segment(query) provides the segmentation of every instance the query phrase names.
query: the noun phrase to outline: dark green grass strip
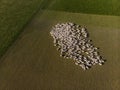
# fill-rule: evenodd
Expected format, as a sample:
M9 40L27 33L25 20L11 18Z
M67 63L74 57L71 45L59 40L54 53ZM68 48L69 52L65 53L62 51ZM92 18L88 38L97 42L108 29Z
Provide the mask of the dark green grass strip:
M45 8L43 9L47 8L48 3L46 2L49 0L0 0L0 57L4 54L10 45L16 40L18 36L23 30L23 29L25 26L30 20L34 14L36 14L39 9L42 8L40 9Z
M81 13L96 14L109 15L113 15L120 16L120 0L55 0L55 2L52 7L51 7L48 9L63 11L74 12Z

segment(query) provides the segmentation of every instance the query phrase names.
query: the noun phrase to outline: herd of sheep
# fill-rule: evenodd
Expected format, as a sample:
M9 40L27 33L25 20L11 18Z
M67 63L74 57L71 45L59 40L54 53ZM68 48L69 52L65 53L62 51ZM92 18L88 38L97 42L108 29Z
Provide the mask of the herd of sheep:
M73 59L75 62L75 64L80 66L85 70L86 70L90 68L94 65L99 64L99 65L103 65L105 61L100 55L98 51L98 48L94 46L92 42L89 38L88 32L87 32L86 28L82 27L79 25L72 23L68 22L70 23L59 23L53 27L51 31L50 32L50 33L54 40L53 43L54 41L54 46L57 46L57 50L61 51L60 52L60 56L61 56L68 59Z

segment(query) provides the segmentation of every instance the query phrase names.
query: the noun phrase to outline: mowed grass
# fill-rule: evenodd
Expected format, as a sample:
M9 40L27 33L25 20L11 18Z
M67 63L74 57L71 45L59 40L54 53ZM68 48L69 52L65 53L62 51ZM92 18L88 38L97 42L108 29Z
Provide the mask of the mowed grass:
M32 17L40 7L40 3L41 4L43 0L0 0L0 57L2 56L7 49L18 36L19 34L22 30L26 24Z
M46 11L48 10L42 12L44 13L41 16L41 11L37 14L35 18L31 21L24 30L24 31L20 36L20 37L12 46L7 52L2 59L3 62L0 63L0 89L3 90L7 90L5 89L12 90L18 89L21 90L28 90L26 89L33 90L120 90L120 86L119 85L120 81L119 77L120 73L119 67L120 69L120 58L119 54L120 52L119 48L120 42L120 35L119 37L120 32L120 28L119 23L120 17L108 16L91 15L86 14L74 13L61 12L53 11ZM90 34L90 37L93 41L95 46L101 47L100 48L100 52L103 57L106 58L107 62L103 66L99 66L97 65L92 68L89 70L85 71L78 66L76 66L72 60L62 58L59 56L59 52L57 52L56 47L53 46L53 40L49 33L53 25L54 25L59 22L72 22L85 26Z
M110 1L104 0L91 0L93 1L89 0L53 0L56 2L48 9L59 11L75 12L82 13L95 14L110 15L115 15L120 16L120 1L118 0L108 0Z

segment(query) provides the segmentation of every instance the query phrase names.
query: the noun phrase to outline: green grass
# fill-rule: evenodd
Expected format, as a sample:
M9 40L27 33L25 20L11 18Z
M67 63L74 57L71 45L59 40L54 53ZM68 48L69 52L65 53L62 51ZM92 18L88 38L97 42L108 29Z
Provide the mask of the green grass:
M118 0L108 0L110 1L104 0L91 0L93 1L89 0L55 0L55 2L51 8L48 9L50 9L58 11L62 11L75 12L80 13L78 12L82 13L95 14L111 15L115 15L120 16L120 1Z
M7 90L5 89L12 90L18 89L21 90L75 90L120 90L119 80L120 70L119 71L120 66L119 61L120 63L120 58L119 54L120 52L119 48L120 42L120 35L119 37L120 31L120 17L113 16L95 15L87 14L75 13L63 12L55 11L51 11L45 10L41 15L41 11L32 19L31 23L28 24L24 31L21 35L21 38L16 41L9 49L7 53L1 59L3 62L0 63L0 90ZM96 65L89 70L85 71L80 67L75 65L73 60L65 59L60 57L58 52L54 46L52 37L50 35L50 29L51 31L53 25L57 24L59 22L70 22L68 21L76 23L80 25L85 26L90 34L90 37L93 41L94 45L100 48L100 54L108 61L102 66Z
M42 8L40 9L50 9L52 10L73 12L88 13L97 14L114 15L120 15L120 1L118 0L111 0L107 1L103 0L93 0L95 1L87 0L30 0L32 1L26 0L20 0L22 1L16 0L10 0L12 1L6 0L0 0L0 56L2 56L7 49L18 36L19 34L22 30L26 24L32 17L41 5ZM51 6L48 8L48 7L51 2L53 2ZM42 1L42 5L41 3Z
M40 5L42 1L43 0L0 0L0 56L2 56L7 49L18 36L19 34L22 30L26 24L36 12L40 6Z
M7 19L1 19L0 24L3 29L0 29L0 36L1 42L4 47L2 50L6 49L5 45L9 46L9 42L10 44L20 30L20 33L24 25L27 25L20 37L9 49L1 59L0 66L0 90L38 90L79 90L77 89L84 90L120 90L119 80L120 70L119 71L120 66L119 61L120 63L120 58L119 54L120 52L119 48L120 42L120 17L118 16L96 15L92 15L97 13L97 9L95 13L91 12L91 8L83 11L89 11L89 13L94 13L92 14L71 13L68 12L78 12L87 13L75 8L80 7L78 3L80 1L76 2L71 0L72 2L69 1L70 6L61 3L69 2L64 0L60 0L62 1L55 0L49 5L50 1L46 1L42 3L42 9L52 9L50 10L40 10L38 14L32 19L30 23L26 24L33 14L33 11L39 7L39 1L29 3L25 3L27 0L17 4L13 5L6 4L7 9L4 8L4 12L2 11L1 17ZM74 64L73 60L68 60L60 57L56 49L53 45L53 40L49 33L53 25L59 22L73 22L85 26L90 34L90 38L93 40L94 45L100 47L100 54L108 61L102 66L97 65L87 71L83 71L80 67ZM106 8L102 8L105 10L109 10L106 4ZM91 6L87 3L85 7ZM117 2L115 8L119 6ZM14 1L15 4L19 2ZM26 9L22 7L25 5ZM99 7L96 5L92 7ZM111 12L115 10L110 9ZM62 11L69 11L67 12L60 12ZM103 0L100 2L106 2ZM8 8L9 5L12 8ZM55 11L53 10L61 10L59 11ZM35 6L31 9L29 8ZM105 5L101 4L101 5L105 6ZM13 9L13 13L11 13L12 11ZM116 12L117 14L120 12ZM2 9L1 8L0 13ZM94 2L89 2L92 3Z

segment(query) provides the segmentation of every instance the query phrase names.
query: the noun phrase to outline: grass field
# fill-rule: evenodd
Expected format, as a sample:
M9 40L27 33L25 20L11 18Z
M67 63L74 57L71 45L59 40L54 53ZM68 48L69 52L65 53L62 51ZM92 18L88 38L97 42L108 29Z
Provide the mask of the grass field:
M109 2L104 0L96 0L91 2L91 0L57 0L39 0L29 1L25 0L19 1L13 0L9 1L5 0L1 0L0 3L0 56L2 56L7 49L12 43L14 41L15 41L19 34L22 30L26 24L26 23L30 21L30 20L37 10L41 8L42 9L47 9L59 11L64 11L82 13L102 14L109 15L120 15L120 4L118 0L109 0ZM52 5L48 6L50 5L52 1ZM49 6L49 8L47 7Z
M24 30L24 31L20 36L18 40L12 46L7 52L1 60L3 61L0 64L0 71L1 75L0 80L0 89L3 90L7 90L5 89L12 90L27 90L25 89L34 90L80 90L119 90L120 88L119 84L120 82L119 77L120 73L119 68L120 67L119 60L120 59L119 55L120 51L118 48L119 48L120 32L120 28L119 23L120 17L112 16L89 15L85 14L75 13L68 13L64 12L50 11L46 10L46 12L45 10L41 16L41 11L37 14L33 20L27 26ZM67 21L71 21L76 23L87 27L90 34L91 39L93 40L95 45L100 47L100 51L103 56L107 59L107 61L104 66L95 66L91 69L87 71L83 71L80 67L76 66L72 60L67 60L60 57L59 58L59 53L57 52L55 47L53 46L52 39L50 36L49 32L52 26L59 22L65 22ZM113 23L111 26L111 22Z
M69 0L49 0L51 1L45 0L41 1L37 0L32 1L24 0L17 2L15 0L9 1L2 0L2 4L4 7L1 6L0 11L1 16L0 27L0 53L4 51L18 34L21 30L23 31L15 42L11 46L8 50L3 56L0 60L0 90L120 90L120 85L119 87L120 79L120 69L119 71L120 65L120 55L119 57L120 49L119 51L120 39L120 19L118 10L119 6L118 0L110 0L107 4L105 0L96 0L96 2L90 2L90 0L86 0L86 4L84 0ZM93 41L95 46L100 47L100 51L102 55L108 61L102 66L95 66L87 71L82 70L79 66L76 66L72 60L67 60L59 56L59 52L57 52L56 47L53 46L53 40L49 33L53 25L59 22L73 22L81 25L86 27L90 33L90 37ZM39 8L39 12L33 17L33 15ZM104 11L99 11L98 7L103 7L100 9ZM110 7L113 3L114 8ZM83 2L82 6L78 4ZM97 15L102 14L104 15ZM97 3L100 2L100 4Z
M78 12L82 13L95 14L110 15L115 15L120 16L120 1L118 0L108 0L110 1L104 0L91 0L93 1L89 0L53 0L56 2L48 9L59 11L75 12L80 13Z
M40 5L42 1L43 0L30 0L32 1L26 0L9 0L11 1L7 0L0 0L0 56L4 55L3 54L12 43L17 37L22 30L26 24L36 12L40 6Z

